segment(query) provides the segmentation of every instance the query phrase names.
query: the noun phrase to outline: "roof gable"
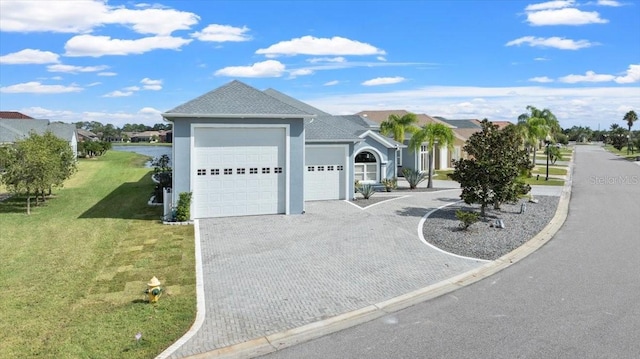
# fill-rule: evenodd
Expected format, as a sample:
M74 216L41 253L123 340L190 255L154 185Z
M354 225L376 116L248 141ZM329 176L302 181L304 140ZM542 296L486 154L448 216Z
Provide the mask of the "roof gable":
M283 93L271 88L270 88L262 92L276 99L289 105L311 114L320 115L330 115L330 114L312 106L306 103L291 97Z
M183 115L210 117L248 117L252 116L259 117L286 117L295 118L312 117L312 114L285 103L254 88L239 81L235 80L183 104L163 114L164 117L180 117Z

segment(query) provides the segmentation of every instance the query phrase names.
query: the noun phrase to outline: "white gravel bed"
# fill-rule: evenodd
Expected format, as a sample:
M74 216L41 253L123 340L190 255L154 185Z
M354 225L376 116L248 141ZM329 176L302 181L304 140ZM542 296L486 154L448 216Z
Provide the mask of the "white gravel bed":
M466 230L462 230L459 226L460 221L456 218L455 213L457 209L480 211L479 206L475 205L471 206L462 202L440 209L433 213L426 219L423 229L424 238L430 243L445 251L459 255L488 260L494 260L515 249L536 235L548 224L555 214L559 198L554 196L536 196L537 203L530 203L525 199L515 204L503 204L501 211L495 211L491 208L486 210L487 217L472 225ZM491 227L498 218L504 223L505 228ZM526 211L520 215L521 204L526 202Z

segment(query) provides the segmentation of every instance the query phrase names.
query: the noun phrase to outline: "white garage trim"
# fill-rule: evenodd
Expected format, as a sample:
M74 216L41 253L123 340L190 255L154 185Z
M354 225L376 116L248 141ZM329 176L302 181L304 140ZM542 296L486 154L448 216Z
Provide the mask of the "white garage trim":
M291 174L290 167L290 124L284 124L217 124L205 124L199 123L197 124L191 124L190 135L190 189L193 193L195 186L195 173L197 169L196 157L195 136L196 129L203 128L234 129L283 129L285 134L284 142L285 172L285 189L284 194L285 210L285 214L290 214L290 178Z
M383 161L382 163L383 156L376 148L369 146L365 147L361 147L354 155L354 161L353 165L355 170L355 157L359 154L363 152L369 152L373 154L376 159L376 180L373 181L369 180L361 180L360 183L367 184L373 183L377 183L381 182L382 170ZM386 162L385 165L386 167Z

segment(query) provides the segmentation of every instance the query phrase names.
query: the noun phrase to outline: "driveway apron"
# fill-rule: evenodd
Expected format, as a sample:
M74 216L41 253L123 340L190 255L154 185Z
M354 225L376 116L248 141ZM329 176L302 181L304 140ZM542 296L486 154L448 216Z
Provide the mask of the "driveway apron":
M422 243L418 236L418 226L421 218L430 211L443 205L459 200L459 189L445 191L412 193L392 192L390 200L362 209L345 201L307 202L305 215L237 217L200 220L200 231L206 312L204 322L198 332L171 355L172 359L202 353L297 327L368 306L430 285L478 267L485 262L447 255ZM381 193L376 196L388 196Z

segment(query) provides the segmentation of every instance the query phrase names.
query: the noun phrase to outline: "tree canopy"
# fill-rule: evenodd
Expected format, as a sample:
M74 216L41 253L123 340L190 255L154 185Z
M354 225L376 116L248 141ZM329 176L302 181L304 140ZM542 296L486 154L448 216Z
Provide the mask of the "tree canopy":
M0 177L0 181L5 185L10 192L19 195L25 195L27 199L27 213L30 213L30 197L35 196L37 205L39 195L44 200L45 191L51 192L51 187L61 187L65 181L76 171L76 162L70 144L47 131L43 136L33 132L28 137L4 148L0 153L0 161L3 165L4 171Z
M388 119L382 122L380 126L380 131L383 135L387 136L392 135L397 142L404 143L405 139L405 132L414 133L419 129L414 125L418 122L416 115L412 113L408 113L402 116L394 114L389 115Z
M454 172L448 176L460 183L462 188L461 199L468 204L481 204L481 215L485 215L485 206L493 204L495 209L500 209L501 203L517 201L519 196L529 192L530 186L524 183L520 176L534 166L529 162L526 150L522 149L522 141L516 126L511 125L501 130L485 118L481 123L482 131L474 133L467 142L463 149L469 154L469 159L461 159L454 162Z

